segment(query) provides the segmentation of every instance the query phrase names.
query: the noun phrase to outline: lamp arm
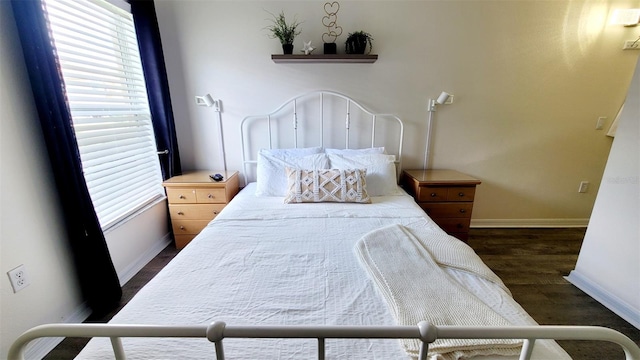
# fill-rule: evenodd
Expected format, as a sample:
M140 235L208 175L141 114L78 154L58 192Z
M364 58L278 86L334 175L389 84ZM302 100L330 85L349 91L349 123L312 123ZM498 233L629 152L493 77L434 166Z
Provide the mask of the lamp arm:
M432 126L432 122L433 114L435 111L435 100L430 99L429 102L430 106L429 107L429 114L427 124L427 133L425 150L424 159L423 169L429 169L429 161L431 141Z

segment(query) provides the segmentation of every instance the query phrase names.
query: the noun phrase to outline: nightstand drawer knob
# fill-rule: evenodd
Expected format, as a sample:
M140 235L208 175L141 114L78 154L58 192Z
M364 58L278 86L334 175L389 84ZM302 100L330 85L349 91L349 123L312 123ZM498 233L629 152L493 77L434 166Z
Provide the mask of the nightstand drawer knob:
M215 198L214 197L214 195L212 194L208 194L208 198L211 199Z
M433 192L435 193L431 193L430 196L432 197L436 197L437 195L437 193Z
M461 191L458 195L461 197L464 197L466 195L462 192Z
M180 230L185 230L185 227L181 225L180 228Z
M179 195L179 199L185 199L187 198L183 195Z
M176 214L180 215L184 215L184 212L180 211Z
M219 212L214 210L213 213L215 215L219 214L217 213Z
M457 228L460 229L464 228L464 225L459 223L458 225L457 223Z
M466 210L464 209L460 209L459 212L462 213L466 213Z

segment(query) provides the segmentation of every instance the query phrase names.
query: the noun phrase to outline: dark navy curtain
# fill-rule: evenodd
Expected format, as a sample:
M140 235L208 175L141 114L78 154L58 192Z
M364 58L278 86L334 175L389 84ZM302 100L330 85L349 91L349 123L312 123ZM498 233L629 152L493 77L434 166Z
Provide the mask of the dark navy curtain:
M41 1L37 0L13 0L12 5L35 101L53 173L66 230L82 294L87 304L96 316L109 312L119 304L122 293L114 267L84 179L79 153L64 90L64 85L50 37Z
M157 148L159 152L168 151L168 153L159 155L164 180L181 173L181 167L169 90L164 58L154 4L153 0L130 0L131 10L134 20L139 46L142 65L145 77Z

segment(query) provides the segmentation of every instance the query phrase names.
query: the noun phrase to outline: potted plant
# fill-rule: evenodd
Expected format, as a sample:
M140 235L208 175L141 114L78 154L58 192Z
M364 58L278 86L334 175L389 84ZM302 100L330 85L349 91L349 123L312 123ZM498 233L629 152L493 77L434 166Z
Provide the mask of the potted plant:
M295 18L292 23L287 23L284 12L280 12L277 16L272 13L273 19L269 19L272 21L272 25L268 26L267 28L271 33L270 37L275 39L278 38L282 45L284 54L292 54L293 50L293 43L295 36L299 35L301 32L298 28L300 24Z
M346 47L345 50L347 54L365 54L367 43L369 46L369 50L367 54L371 52L372 46L372 35L366 32L362 31L355 31L357 32L349 33L345 44Z

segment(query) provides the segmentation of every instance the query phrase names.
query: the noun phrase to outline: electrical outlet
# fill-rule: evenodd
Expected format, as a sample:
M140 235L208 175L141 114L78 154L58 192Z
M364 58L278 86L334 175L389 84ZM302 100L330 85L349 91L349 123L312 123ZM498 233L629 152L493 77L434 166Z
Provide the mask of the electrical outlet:
M640 50L640 41L638 40L628 40L626 41L625 41L623 46L623 50Z
M589 183L588 181L584 181L580 182L578 193L586 193L588 189Z
M12 286L14 293L16 293L26 287L30 284L24 265L19 265L19 266L7 272Z

